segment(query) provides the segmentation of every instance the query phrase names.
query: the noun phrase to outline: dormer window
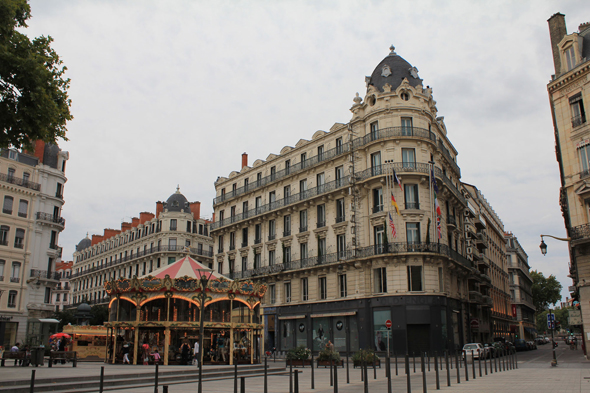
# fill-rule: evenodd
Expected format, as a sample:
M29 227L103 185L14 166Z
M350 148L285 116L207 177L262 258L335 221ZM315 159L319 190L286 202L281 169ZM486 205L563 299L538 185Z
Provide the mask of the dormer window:
M576 63L575 58L575 54L573 45L571 46L565 50L566 63L567 67L567 71L569 71L575 67Z
M11 149L10 151L9 149L9 159L16 160L17 160L17 151Z

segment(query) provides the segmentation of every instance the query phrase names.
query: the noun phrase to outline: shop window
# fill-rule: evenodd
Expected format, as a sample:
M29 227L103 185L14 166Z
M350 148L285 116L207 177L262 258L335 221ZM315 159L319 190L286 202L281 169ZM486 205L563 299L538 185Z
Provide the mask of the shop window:
M408 287L408 291L412 292L417 291L423 291L422 266L407 266Z

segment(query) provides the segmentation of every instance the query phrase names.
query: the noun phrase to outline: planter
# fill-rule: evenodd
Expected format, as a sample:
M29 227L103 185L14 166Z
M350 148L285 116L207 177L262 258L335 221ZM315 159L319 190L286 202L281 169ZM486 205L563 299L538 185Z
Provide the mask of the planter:
M380 365L380 360L378 359L371 363L367 363L367 367L373 367L373 366L381 368ZM359 361L355 361L354 360L353 365L354 368L359 367L363 364Z
M331 362L328 360L317 360L317 364L316 368L320 366L329 367L331 366ZM332 362L332 364L336 364L336 366L341 367L343 367L343 363L342 358L340 361L336 362Z
M286 360L286 366L288 367L291 365L297 367L299 366L304 367L307 365L307 366L311 366L311 360L305 360L295 359L293 360Z

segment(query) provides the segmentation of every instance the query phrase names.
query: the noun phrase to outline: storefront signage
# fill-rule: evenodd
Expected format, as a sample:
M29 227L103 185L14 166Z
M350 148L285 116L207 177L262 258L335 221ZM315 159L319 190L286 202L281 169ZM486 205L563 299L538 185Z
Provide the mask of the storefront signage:
M13 318L13 316L0 316L0 321L11 321Z
M279 316L278 318L279 320L294 319L301 319L306 318L306 315L289 315L285 316Z
M265 315L268 314L275 314L276 312L276 307L271 307L273 308L264 308L263 311Z
M312 313L311 318L331 317L336 316L346 316L355 315L356 313L356 311L351 311L353 312L345 312L333 313L313 314Z

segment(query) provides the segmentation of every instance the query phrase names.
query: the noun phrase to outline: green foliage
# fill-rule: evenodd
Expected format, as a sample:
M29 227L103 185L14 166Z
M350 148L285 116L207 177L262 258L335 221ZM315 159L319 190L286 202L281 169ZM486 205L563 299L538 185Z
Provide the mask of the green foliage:
M89 324L94 326L98 325L102 325L105 323L103 322L108 322L109 312L108 307L104 305L96 305L91 307L91 311L92 317L89 322Z
M378 356L371 350L360 350L353 355L352 358L354 364L357 365L361 364L364 361L369 364L372 364L373 362L378 360Z
M311 354L311 350L302 345L295 348L290 349L287 354L287 360L307 360L310 358Z
M573 307L568 308L558 309L552 310L555 315L556 321L559 321L561 324L561 330L568 329L570 328L568 321L569 314L569 310L573 310ZM550 311L546 310L537 313L536 320L536 325L537 331L540 335L543 332L547 331L550 336L550 332L547 326L547 315Z
M32 40L15 29L27 27L26 22L31 16L31 10L27 0L0 0L0 125L2 129L0 133L0 147L31 147L34 141L39 140L55 144L58 138L66 140L66 122L74 118L70 113L71 102L67 93L71 81L63 76L66 70L58 55L50 46L53 39L49 36L40 36Z
M339 353L335 351L331 351L330 349L326 348L325 348L319 352L317 360L320 361L329 361L331 360L335 362L339 362L340 361L340 357Z
M551 275L546 278L541 271L540 273L534 270L530 272L533 283L531 288L534 305L537 313L547 309L551 305L557 303L561 298L562 285L557 280L555 276Z
M76 325L75 310L71 309L70 310L58 311L54 312L52 318L59 320L58 329L59 332L63 331L63 326L69 324Z

